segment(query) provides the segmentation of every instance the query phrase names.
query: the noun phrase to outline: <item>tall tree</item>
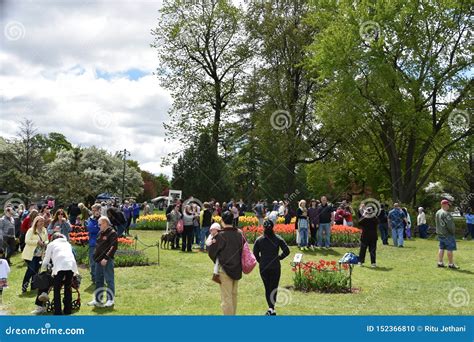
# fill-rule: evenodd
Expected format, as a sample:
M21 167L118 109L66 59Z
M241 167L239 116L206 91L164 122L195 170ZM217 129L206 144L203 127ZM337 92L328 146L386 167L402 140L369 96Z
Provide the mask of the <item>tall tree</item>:
M201 131L211 126L212 148L217 152L221 129L225 116L225 112L232 102L236 93L238 79L244 70L243 66L250 55L250 49L243 28L242 11L227 0L210 0L193 2L169 0L165 1L161 9L158 27L151 33L156 37L153 46L158 50L159 64L158 75L162 85L172 93L173 105L170 111L171 123L166 125L167 137L185 142L191 137L199 136Z
M309 164L325 159L335 146L335 141L323 128L320 121L314 115L316 104L315 92L318 86L316 80L304 67L304 62L308 56L306 47L312 43L315 30L304 21L310 7L307 0L285 1L251 2L248 10L247 27L256 47L256 62L258 66L259 86L264 94L263 105L259 110L259 124L265 128L260 132L265 137L260 147L265 150L265 156L270 158L268 166L269 177L280 178L274 173L277 169L281 177L278 183L285 186L282 192L293 193L297 186L301 192L304 184L296 184L299 165Z
M472 9L468 1L394 1L388 0L355 2L347 0L336 2L314 1L315 9L310 22L318 31L311 49L313 55L307 66L326 86L319 92L320 104L318 111L326 124L344 134L346 139L345 148L352 151L354 157L362 162L367 155L361 154L358 144L369 144L372 150L370 157L375 156L379 161L380 169L391 182L392 198L409 204L419 189L423 186L438 163L457 144L473 133L472 125L469 125L469 110L472 106L472 67L473 63L472 44ZM360 133L353 137L350 132L360 128ZM455 127L457 122L464 122L464 127Z

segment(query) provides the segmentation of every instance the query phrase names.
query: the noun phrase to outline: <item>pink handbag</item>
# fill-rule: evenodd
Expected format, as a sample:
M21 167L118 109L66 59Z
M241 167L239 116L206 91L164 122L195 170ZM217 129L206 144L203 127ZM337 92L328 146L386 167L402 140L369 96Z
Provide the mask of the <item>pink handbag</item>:
M179 234L183 233L184 229L184 223L182 219L181 219L177 221L176 230L178 234Z
M244 274L249 274L255 267L257 263L257 261L248 244L243 234L242 233L243 245L242 254L241 258L242 270Z

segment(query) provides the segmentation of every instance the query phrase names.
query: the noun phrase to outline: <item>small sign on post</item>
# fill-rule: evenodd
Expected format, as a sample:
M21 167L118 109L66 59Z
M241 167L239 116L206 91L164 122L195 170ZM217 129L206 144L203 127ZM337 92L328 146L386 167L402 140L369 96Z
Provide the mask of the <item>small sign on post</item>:
M293 262L294 264L298 264L301 263L303 256L303 254L301 253L296 253L294 257Z

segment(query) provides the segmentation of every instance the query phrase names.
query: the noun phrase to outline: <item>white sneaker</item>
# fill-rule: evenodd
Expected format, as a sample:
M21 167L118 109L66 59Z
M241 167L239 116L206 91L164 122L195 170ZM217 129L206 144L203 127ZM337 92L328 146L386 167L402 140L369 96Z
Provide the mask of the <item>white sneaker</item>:
M373 268L376 268L376 266L377 268L376 263L375 263L371 264L372 269Z
M46 312L46 308L42 306L36 306L36 309L31 312L31 314L37 315L42 314Z
M360 262L358 262L358 266L362 266L362 263Z
M103 307L103 304L99 302L95 301L97 300L93 300L87 303L88 306Z
M105 307L110 308L108 307L113 307L114 305L114 301L112 300L107 300L104 306Z
M44 292L42 293L38 296L38 300L42 302L46 302L50 300L49 299L48 293Z

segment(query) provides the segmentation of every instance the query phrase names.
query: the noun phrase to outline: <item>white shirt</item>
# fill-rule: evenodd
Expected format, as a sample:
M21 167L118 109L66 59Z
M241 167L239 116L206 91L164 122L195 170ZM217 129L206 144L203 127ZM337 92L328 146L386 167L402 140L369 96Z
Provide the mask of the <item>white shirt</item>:
M3 278L7 279L10 272L10 268L7 261L4 259L0 259L0 279Z
M427 224L426 223L426 216L424 212L422 212L418 214L417 219L417 225Z
M52 274L54 276L60 271L72 271L76 274L79 274L75 258L73 253L71 244L64 238L57 238L48 244L43 261L43 266L45 267L52 261L53 265Z

